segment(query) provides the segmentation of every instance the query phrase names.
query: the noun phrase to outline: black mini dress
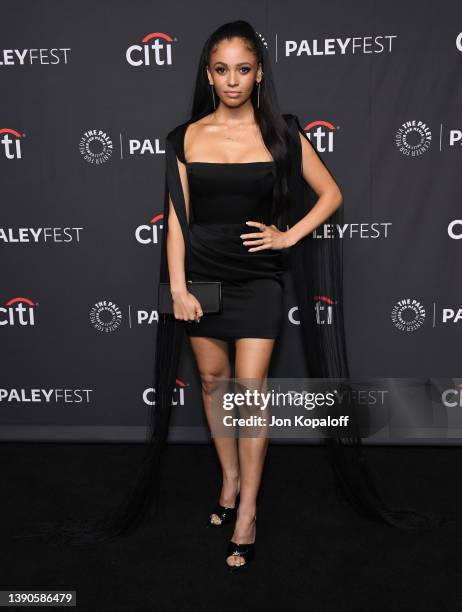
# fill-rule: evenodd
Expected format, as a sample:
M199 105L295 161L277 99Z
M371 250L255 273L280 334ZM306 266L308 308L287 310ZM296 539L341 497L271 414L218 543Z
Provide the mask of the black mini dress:
M271 224L271 207L275 177L275 161L242 163L186 162L189 187L190 212L189 216L190 244L189 279L195 280L222 281L222 313L204 313L199 322L187 322L185 326L188 335L227 339L247 337L256 338L278 338L282 322L283 272L282 250L264 249L260 251L249 251L250 245L244 245L240 234L259 232L258 227L245 224L249 220Z

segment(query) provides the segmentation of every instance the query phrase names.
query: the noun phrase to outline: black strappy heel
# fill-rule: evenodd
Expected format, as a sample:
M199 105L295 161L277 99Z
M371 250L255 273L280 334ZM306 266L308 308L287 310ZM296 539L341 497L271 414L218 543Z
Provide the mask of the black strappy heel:
M238 544L230 540L228 543L226 555L225 562L230 572L234 572L246 566L254 559L255 555L255 542L251 543L242 544ZM245 563L237 565L229 565L226 559L230 556L237 556L242 557L245 561ZM253 520L256 522L256 515Z
M239 503L239 492L236 497L235 507L227 507L223 506L219 503L217 503L212 511L210 512L209 519L206 524L207 527L220 527L227 524L231 523L236 517L237 508ZM211 520L211 514L216 514L220 519L221 523L213 523Z

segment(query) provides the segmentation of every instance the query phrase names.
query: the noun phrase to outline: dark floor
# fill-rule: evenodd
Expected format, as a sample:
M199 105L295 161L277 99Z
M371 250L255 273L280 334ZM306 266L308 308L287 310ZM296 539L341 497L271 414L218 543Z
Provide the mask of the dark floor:
M208 445L169 445L164 455L162 501L156 518L133 535L118 542L84 549L47 547L38 540L21 541L2 536L0 589L77 590L77 609L88 611L190 611L253 610L258 606L268 610L336 611L453 611L461 609L462 494L460 484L461 447L368 447L365 452L371 464L383 477L382 485L392 503L436 512L453 520L441 529L417 534L370 522L338 502L324 448L319 446L269 445L258 510L256 559L241 575L228 574L223 558L227 540L232 534L232 526L222 529L205 529L204 521L219 492L220 480L214 449ZM9 534L20 531L23 521L64 517L106 508L115 495L133 479L141 450L135 445L47 444L0 444L0 458L4 487L2 493L2 524Z

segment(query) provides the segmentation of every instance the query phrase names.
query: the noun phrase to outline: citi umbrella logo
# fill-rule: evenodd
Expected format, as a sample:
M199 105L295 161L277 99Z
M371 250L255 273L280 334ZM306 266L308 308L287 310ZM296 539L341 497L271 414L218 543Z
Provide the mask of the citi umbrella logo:
M137 242L144 245L151 244L158 244L160 240L160 232L163 228L163 224L162 222L164 217L163 213L161 213L156 215L150 220L149 224L143 224L137 227L135 233L135 237Z
M314 297L314 302L316 321L318 325L331 325L333 322L333 312L334 300L324 295L318 295Z
M35 326L35 307L38 305L26 297L16 297L7 301L5 305L0 308L0 326Z
M324 295L315 295L313 298L314 315L317 325L323 326L324 325L332 325L334 322L334 306L336 302L328 296ZM300 325L301 322L299 316L299 307L296 306L289 309L288 316L289 322L295 325Z
M449 388L444 390L441 394L441 402L445 407L452 408L462 408L462 384L459 384L453 388Z
M309 123L303 128L306 135L319 153L329 152L333 152L334 148L334 138L335 132L339 129L330 122L325 120L316 120Z
M21 140L22 136L17 130L10 128L0 128L0 141L1 149L3 152L3 156L7 159L22 159L21 148Z
M140 43L129 46L126 52L126 59L129 64L134 67L145 66L157 66L172 65L172 43L177 41L169 35L162 32L151 32L143 37Z
M185 393L190 386L191 385L178 378L176 378L174 387L172 390L172 397L171 406L185 406L186 402L186 393ZM154 406L156 405L155 397L156 393L154 388L150 387L145 390L143 394L143 399L146 404Z

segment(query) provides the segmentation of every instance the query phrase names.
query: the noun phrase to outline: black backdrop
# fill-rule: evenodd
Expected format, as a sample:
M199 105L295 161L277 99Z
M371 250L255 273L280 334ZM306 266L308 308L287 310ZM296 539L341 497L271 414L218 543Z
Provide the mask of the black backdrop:
M0 165L2 193L0 229L1 269L0 337L3 357L0 386L0 438L4 440L142 440L152 394L153 349L157 323L155 291L164 180L164 148L166 132L188 118L200 50L207 36L221 23L246 18L267 41L283 112L296 113L344 193L345 294L350 363L353 376L457 377L460 357L462 299L458 275L462 244L461 173L462 113L462 5L454 2L339 2L329 1L293 2L122 2L104 2L20 1L2 4ZM171 440L207 440L198 379L189 347L186 343L179 374L171 432ZM282 337L276 346L270 375L281 377L305 376L292 289L287 278L286 317Z

